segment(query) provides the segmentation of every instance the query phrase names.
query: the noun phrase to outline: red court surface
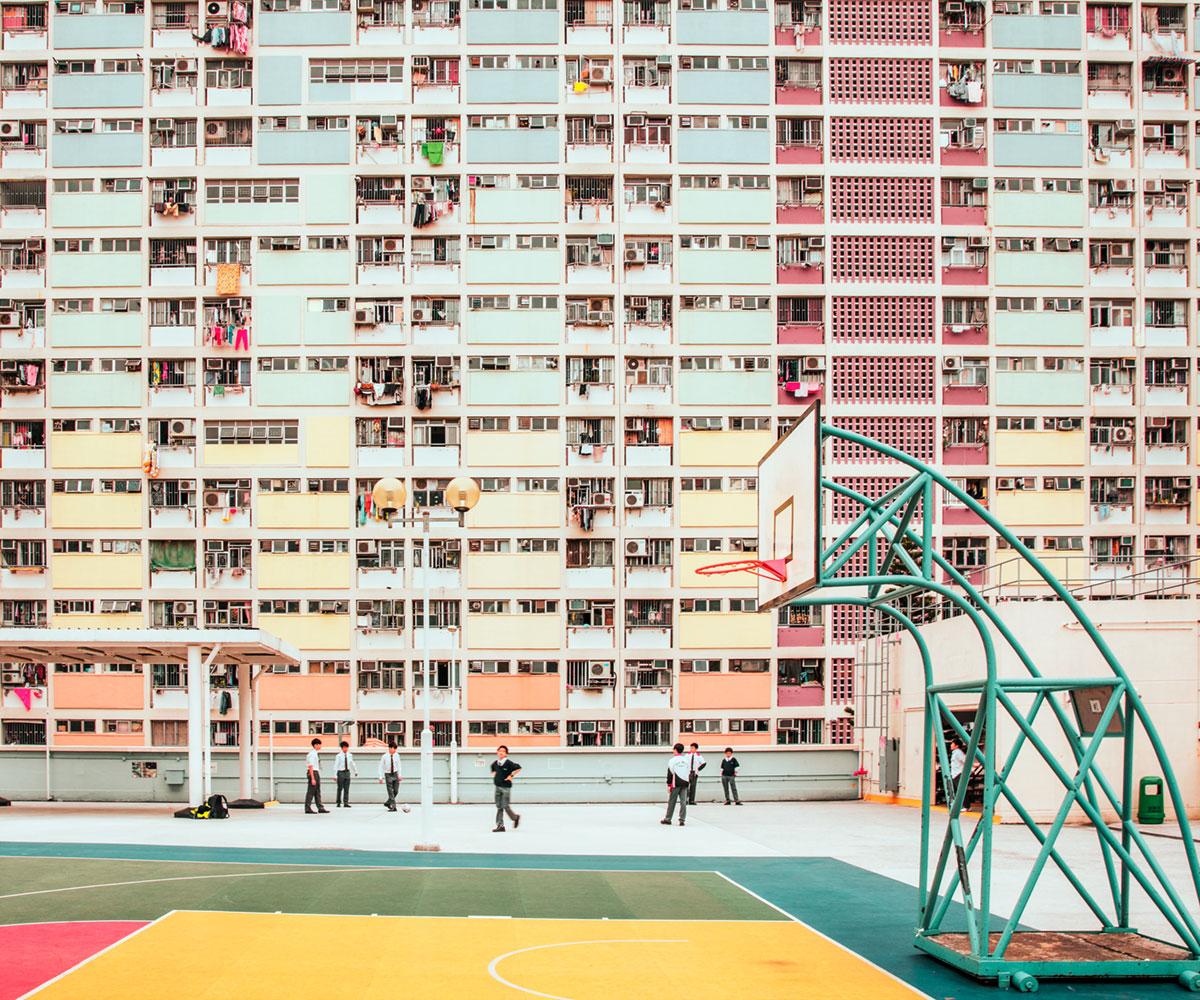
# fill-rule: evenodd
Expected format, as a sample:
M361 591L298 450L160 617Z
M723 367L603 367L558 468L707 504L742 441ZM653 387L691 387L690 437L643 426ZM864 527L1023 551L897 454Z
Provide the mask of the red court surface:
M145 926L145 921L89 921L85 922L59 922L0 926L0 1000L15 1000Z

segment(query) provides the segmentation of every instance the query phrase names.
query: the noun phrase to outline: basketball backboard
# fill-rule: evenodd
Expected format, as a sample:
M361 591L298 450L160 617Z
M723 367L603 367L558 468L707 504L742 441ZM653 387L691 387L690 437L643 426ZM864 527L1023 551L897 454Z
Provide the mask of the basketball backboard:
M758 610L767 610L800 596L818 585L821 548L820 499L821 491L821 403L815 402L801 416L793 428L775 443L758 463L758 559L781 571L783 579L779 581L764 573L758 576Z

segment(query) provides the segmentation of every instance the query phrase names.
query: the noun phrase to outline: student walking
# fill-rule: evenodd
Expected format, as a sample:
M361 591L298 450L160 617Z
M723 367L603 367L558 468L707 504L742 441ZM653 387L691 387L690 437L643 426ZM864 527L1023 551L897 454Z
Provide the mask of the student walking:
M497 748L496 760L490 765L495 788L496 824L493 832L505 832L504 817L506 813L513 823L514 830L519 827L520 815L514 812L511 807L512 780L521 770L520 765L508 758L508 746L501 745Z
M674 756L668 761L667 772L668 804L665 818L659 822L663 825L671 825L676 803L680 806L679 825L685 826L687 806L687 795L690 784L690 765L682 743L678 743L673 746Z
M339 753L335 756L336 795L335 807L350 807L349 797L351 776L358 777L356 765L352 754L349 749L350 744L343 739L340 743Z
M326 813L329 811L323 806L321 798L319 754L322 743L320 739L314 738L311 742L311 748L306 758L306 785L305 814ZM317 808L312 808L314 802Z
M738 792L736 782L737 771L740 765L731 747L726 747L720 764L722 788L725 800L724 804L729 806L731 799L731 793L734 802L738 806L742 805Z
M388 741L388 751L380 757L378 772L379 782L385 784L387 796L385 804L388 811L396 812L396 798L401 780L400 765L400 760L397 748L397 743L394 739Z
M688 805L695 805L699 774L706 766L706 761L700 753L698 743L692 742L689 749L689 772Z

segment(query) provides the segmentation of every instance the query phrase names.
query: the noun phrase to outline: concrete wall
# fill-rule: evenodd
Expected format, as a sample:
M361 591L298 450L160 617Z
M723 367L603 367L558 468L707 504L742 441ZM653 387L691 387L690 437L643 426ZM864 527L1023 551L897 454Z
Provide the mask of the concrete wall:
M51 795L62 800L97 801L184 802L187 763L185 751L148 748L133 753L102 750L52 750L49 755L40 748L33 750L0 750L4 794L16 800L45 800L48 765ZM527 802L619 802L656 801L663 797L665 766L669 755L664 749L576 751L525 748L517 758L523 766L521 800ZM741 766L738 782L742 797L747 800L856 799L858 752L852 748L828 748L737 750ZM489 751L459 753L459 799L469 803L491 802L493 790L487 767L492 758ZM304 759L302 750L275 753L276 794L281 801L299 802L304 794ZM214 791L235 798L237 791L237 755L213 750ZM355 756L360 772L358 798L369 802L375 792L376 753L359 749ZM403 750L401 801L419 800L418 753ZM448 801L448 753L439 750L435 756L435 802ZM711 765L700 784L700 798L719 796L719 780ZM159 776L152 779L133 777L131 764L144 761L156 762ZM260 796L268 797L269 762L265 746L259 759ZM167 784L167 771L173 771L182 783ZM331 772L324 783L329 797L334 791ZM720 748L702 748L714 759Z

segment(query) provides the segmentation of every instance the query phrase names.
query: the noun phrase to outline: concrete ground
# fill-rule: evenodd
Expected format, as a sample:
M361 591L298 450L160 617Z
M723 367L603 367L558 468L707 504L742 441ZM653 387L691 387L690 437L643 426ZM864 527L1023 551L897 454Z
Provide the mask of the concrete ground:
M915 886L918 878L919 811L907 807L856 802L749 803L740 808L709 802L691 808L686 828L660 826L662 807L656 804L584 805L517 804L524 818L519 830L493 834L494 811L482 805L438 806L434 812L434 832L443 852L461 854L502 854L677 857L827 857ZM419 812L389 814L374 799L372 786L361 786L360 801L349 810L331 809L328 815L305 816L299 805L280 805L261 811L236 811L228 821L190 821L172 818L170 806L57 803L20 803L0 811L0 841L69 844L166 844L184 846L409 851L419 838ZM1009 914L1037 852L1037 842L1022 826L994 827L993 913ZM1091 929L1096 923L1060 873L1049 866L1024 915L1026 925L1049 929ZM1059 845L1088 889L1104 904L1107 884L1095 834L1086 828L1066 828ZM1148 842L1194 914L1200 912L1181 841L1159 836ZM1174 939L1167 924L1143 897L1133 907L1134 924L1144 932Z

